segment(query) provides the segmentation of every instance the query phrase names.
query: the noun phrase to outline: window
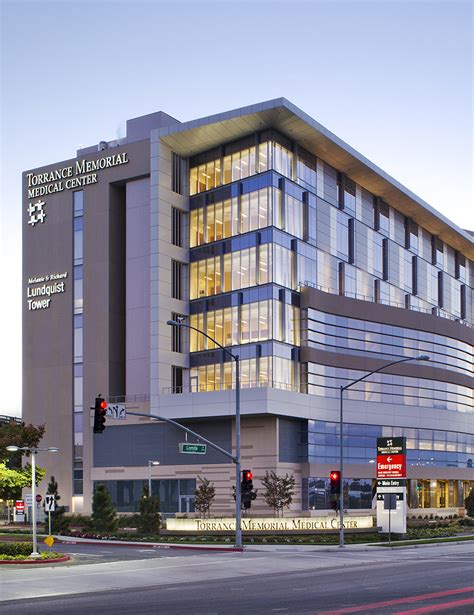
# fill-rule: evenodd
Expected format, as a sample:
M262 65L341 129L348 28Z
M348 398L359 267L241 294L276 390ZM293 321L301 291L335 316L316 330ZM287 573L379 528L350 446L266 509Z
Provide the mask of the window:
M73 193L73 201L74 217L83 216L83 192L82 190Z
M390 209L388 204L376 197L374 204L374 222L375 230L377 230L388 236L390 228Z
M432 264L437 266L441 268L444 266L444 246L442 241L438 237L432 236Z
M466 261L465 256L456 251L455 256L455 277L463 282L466 282Z
M382 258L383 256L383 279L388 281L389 277L389 246L388 239L384 239L382 245L383 253Z
M172 244L179 247L182 247L182 222L183 214L182 210L178 209L179 208L172 207Z
M177 154L173 152L172 155L172 191L179 194L183 194L184 160Z
M73 405L74 409L73 439L74 451L73 482L74 495L79 495L83 494L83 478L82 457L83 435L83 379L82 375L83 361L83 220L84 206L83 191L73 192L73 233L74 267L73 307L74 311L73 326L74 326L73 345L74 383Z
M183 263L173 260L172 261L171 283L172 287L172 297L176 299L182 299L183 295L182 291L183 287L182 275L183 271Z
M172 393L178 394L183 392L183 368L176 366L172 366Z
M182 328L177 326L172 326L172 351L174 352L183 353L182 346ZM185 317L180 314L176 313L172 313L172 320L180 322L179 321Z
M352 214L356 214L356 186L355 182L347 177L344 177L344 191L343 208L347 211Z
M417 251L418 247L418 226L414 221L409 218L405 218L405 247L410 250Z

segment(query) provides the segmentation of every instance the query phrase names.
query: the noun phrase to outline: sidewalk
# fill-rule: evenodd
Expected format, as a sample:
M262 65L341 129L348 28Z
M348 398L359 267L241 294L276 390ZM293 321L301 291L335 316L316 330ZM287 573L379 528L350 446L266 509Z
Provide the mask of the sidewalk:
M231 542L229 545L208 543L202 544L183 543L179 542L175 543L106 540L63 536L57 535L54 539L63 544L97 544L111 546L143 547L144 546L167 549L172 548L179 549L221 551L272 552L342 552L339 545L295 544L278 544L246 543L242 549L235 547ZM425 544L423 539L415 540L409 545L397 546L397 542L393 542L391 547L387 542L373 543L346 544L343 549L352 552L372 552L384 549L409 549L427 547L436 547L442 545L458 545L467 542L466 540L455 540L451 537L446 539L439 538L436 542Z

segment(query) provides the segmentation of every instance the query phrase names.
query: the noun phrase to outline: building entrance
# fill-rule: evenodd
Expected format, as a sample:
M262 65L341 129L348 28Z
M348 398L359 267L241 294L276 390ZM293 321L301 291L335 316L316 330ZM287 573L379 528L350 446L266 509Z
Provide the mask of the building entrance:
M192 495L180 495L179 500L179 512L182 513L191 513L195 511L194 502L194 496Z

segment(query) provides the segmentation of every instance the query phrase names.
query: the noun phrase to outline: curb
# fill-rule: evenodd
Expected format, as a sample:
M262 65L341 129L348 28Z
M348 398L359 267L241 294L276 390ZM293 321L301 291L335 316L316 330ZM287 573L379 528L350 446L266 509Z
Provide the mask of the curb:
M109 547L147 547L159 549L171 549L194 550L207 550L229 552L242 552L245 548L234 547L203 545L166 544L146 542L129 542L125 541L109 542L105 540L64 540L63 538L57 537L56 542L65 545L79 545L83 544L94 545L103 545Z
M32 564L36 565L43 564L49 564L62 563L71 560L70 556L66 555L59 558L46 560L0 560L0 565L28 565Z

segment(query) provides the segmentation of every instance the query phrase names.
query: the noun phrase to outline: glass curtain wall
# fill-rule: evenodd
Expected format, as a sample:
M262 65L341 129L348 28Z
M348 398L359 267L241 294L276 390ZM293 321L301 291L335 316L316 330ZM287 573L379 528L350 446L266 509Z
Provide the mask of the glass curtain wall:
M299 308L279 301L271 300L256 302L190 315L190 325L203 331L223 346L233 346L273 339L295 345L299 345ZM195 352L214 349L216 345L209 339L191 330L190 335L190 352Z
M266 356L257 358L240 360L240 380L241 388L251 388L265 386L297 391L299 381L294 361L276 356ZM235 365L233 361L224 363L212 364L191 368L190 372L191 390L195 392L226 390L235 388Z
M190 296L191 300L265 284L272 282L288 288L294 288L295 284L294 265L294 253L290 250L277 244L270 243L204 259L190 264Z
M264 228L272 225L287 232L293 236L303 239L305 231L304 224L304 204L302 200L288 194L283 195L280 189L273 187L266 187L243 194L239 197L233 197L191 210L190 215L190 248L195 247Z

